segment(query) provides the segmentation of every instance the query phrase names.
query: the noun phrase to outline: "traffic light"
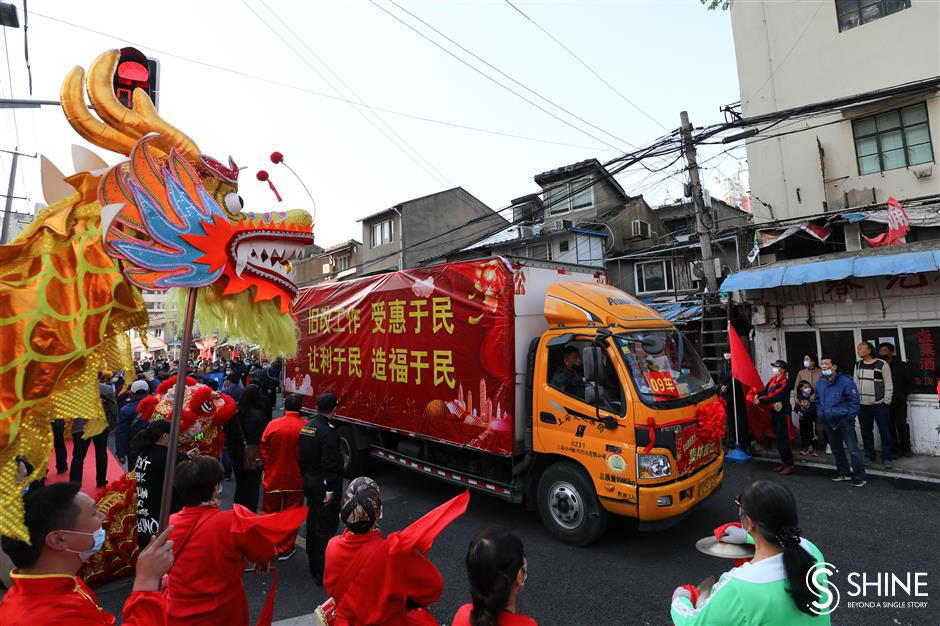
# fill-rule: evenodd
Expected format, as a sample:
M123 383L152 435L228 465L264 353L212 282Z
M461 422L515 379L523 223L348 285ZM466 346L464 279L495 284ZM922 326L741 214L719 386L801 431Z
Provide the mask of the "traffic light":
M134 89L140 88L147 92L156 108L158 104L158 61L147 57L140 51L132 47L121 48L118 64L113 79L114 92L119 101L127 108L132 108L132 100Z

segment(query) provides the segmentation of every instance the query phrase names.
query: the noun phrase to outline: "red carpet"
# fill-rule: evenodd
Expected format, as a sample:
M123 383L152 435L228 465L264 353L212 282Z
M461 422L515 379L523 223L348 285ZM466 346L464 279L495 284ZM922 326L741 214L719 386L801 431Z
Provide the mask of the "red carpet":
M83 478L81 490L93 497L97 490L96 484L95 451L94 443L91 443L85 457L83 471ZM107 452L108 464L106 478L110 482L121 479L126 473L121 466L109 448ZM55 455L53 450L49 463L48 472L46 479L47 484L69 481L69 471L57 475L55 464ZM67 439L65 443L67 449L68 459L70 466L72 461L73 442Z

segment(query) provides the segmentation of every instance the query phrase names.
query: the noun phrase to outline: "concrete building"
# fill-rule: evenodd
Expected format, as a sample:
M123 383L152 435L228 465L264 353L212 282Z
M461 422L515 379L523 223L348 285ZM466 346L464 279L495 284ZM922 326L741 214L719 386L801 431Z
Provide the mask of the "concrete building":
M359 273L363 275L384 271L415 267L438 258L506 225L507 221L481 201L460 186L423 197L406 201L362 219L362 265Z
M913 452L940 457L940 413L936 399L940 330L940 171L936 171L936 146L940 145L940 37L940 2L904 0L842 0L818 2L757 1L732 3L731 14L740 84L740 112L745 121L811 104L844 99L830 111L809 117L790 117L772 128L758 124L762 130L746 144L756 229L750 266L722 281L721 290L732 293L753 333L755 361L762 376L769 378L772 361L783 357L795 373L806 353L836 356L843 371L853 371L859 341L890 342L912 371L915 384L907 401ZM906 239L885 243L874 238L909 221ZM885 205L889 197L898 200L906 215ZM859 94L868 94L861 103L845 101Z
M730 5L740 89L740 114L746 119L814 103L870 92L915 81L940 77L940 3L927 0L841 0L817 2L786 2L755 0ZM935 86L920 92L843 108L824 115L788 121L748 141L747 148L752 205L757 221L781 220L885 202L888 197L907 199L940 194L940 171L935 171L935 149L940 143L940 105ZM816 128L771 139L766 136L810 127Z
M345 242L331 246L314 253L297 263L296 284L301 287L306 286L327 280L338 280L358 275L362 259L362 245L359 241L352 239Z

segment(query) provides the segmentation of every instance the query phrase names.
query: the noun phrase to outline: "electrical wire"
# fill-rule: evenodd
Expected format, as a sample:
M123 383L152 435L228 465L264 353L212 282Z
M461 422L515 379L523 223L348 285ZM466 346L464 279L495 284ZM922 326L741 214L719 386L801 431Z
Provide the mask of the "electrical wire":
M580 57L558 39L539 24L534 19L524 12L510 0L504 0L508 5L551 39L570 55L574 58L606 86L632 107L665 130L670 130L646 111L638 106L604 78Z
M31 15L73 28L129 44L135 47L193 64L282 87L315 96L410 119L471 131L538 143L590 150L597 150L621 153L620 149L569 143L522 135L491 129L467 125L455 122L427 117L363 103L358 103L345 98L313 90L303 87L200 60L184 56L165 50L130 40L115 34L108 33L54 17L31 11Z
M453 187L454 185L445 176L406 141L398 135L399 139L411 152L405 149L373 120L357 107L352 108L399 150L440 185ZM258 13L246 0L242 0L242 4L266 27L305 64L312 70L332 89L339 95L343 96L338 88L311 63L285 38ZM418 159L424 162L426 166L421 163ZM412 152L418 157L413 156Z
M435 46L490 81L513 94L519 98L562 123L582 133L603 144L620 151L620 148L573 124L569 121L559 116L523 95L507 86L481 70L419 30L409 23L376 2L376 0L369 0L373 5ZM559 109L566 110L561 107L551 103ZM613 137L615 137L605 131L601 131ZM624 144L628 143L618 139ZM411 13L406 10L402 9L412 15ZM431 27L436 32L440 33Z

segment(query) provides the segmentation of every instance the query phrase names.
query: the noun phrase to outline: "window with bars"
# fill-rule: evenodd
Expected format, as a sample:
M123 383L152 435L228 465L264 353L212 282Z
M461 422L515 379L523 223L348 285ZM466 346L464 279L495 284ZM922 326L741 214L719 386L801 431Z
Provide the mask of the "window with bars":
M839 30L840 32L854 28L911 7L911 0L836 0L836 6Z
M915 105L884 112L868 117L853 120L853 129L859 174L863 175L931 162L934 160L926 106L926 102Z

